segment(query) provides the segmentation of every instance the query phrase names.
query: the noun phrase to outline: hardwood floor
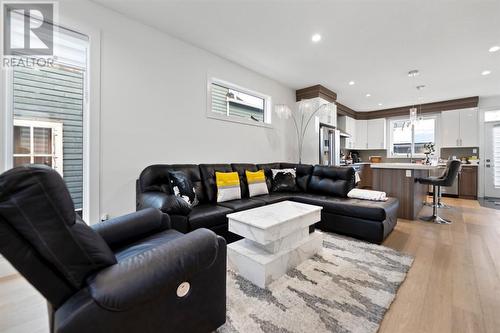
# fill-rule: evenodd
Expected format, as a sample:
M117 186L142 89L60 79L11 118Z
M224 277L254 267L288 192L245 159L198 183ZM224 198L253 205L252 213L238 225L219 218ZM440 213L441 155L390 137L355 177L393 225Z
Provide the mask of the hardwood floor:
M399 220L397 227L384 243L384 245L415 256L415 261L393 304L384 319L379 332L403 332L407 333L440 332L500 332L500 211L481 207L477 201L445 198L446 203L454 207L450 209L441 210L441 215L454 221L452 225L436 225L417 221ZM21 277L14 276L0 279L0 332L48 332L48 326L45 303L42 297ZM430 208L425 207L422 214L430 214Z

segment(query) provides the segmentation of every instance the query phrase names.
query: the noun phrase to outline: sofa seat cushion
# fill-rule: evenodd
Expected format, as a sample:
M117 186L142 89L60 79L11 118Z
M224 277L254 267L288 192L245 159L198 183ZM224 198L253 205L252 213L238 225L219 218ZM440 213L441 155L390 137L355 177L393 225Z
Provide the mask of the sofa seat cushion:
M384 202L345 198L339 198L314 194L301 193L295 195L293 200L314 205L322 206L324 211L329 213L382 222L387 218L387 212L392 210L394 206L398 207L398 200L395 198L390 198Z
M190 226L190 230L194 230L200 228L209 228L223 224L227 224L226 215L234 211L229 208L218 205L212 204L203 204L194 207L188 216Z
M290 200L298 193L280 192L270 193L272 194L258 196L251 198L254 200L259 200L265 202L266 204L270 204L277 203L283 201Z
M150 236L141 239L133 243L127 245L122 248L116 250L115 253L118 262L145 252L155 248L162 244L166 243L170 241L183 236L184 234L172 229L170 229L162 232L156 233Z
M231 209L234 211L240 211L249 209L254 208L265 205L265 204L266 203L261 200L249 199L238 199L240 200L235 200L224 202L218 203L218 205Z

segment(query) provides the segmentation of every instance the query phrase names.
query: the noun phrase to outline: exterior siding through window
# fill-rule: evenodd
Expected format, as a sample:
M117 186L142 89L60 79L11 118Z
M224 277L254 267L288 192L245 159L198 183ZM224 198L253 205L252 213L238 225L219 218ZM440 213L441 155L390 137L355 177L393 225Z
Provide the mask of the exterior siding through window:
M15 67L13 71L13 103L14 117L21 119L38 119L48 121L59 121L63 123L63 169L64 179L77 209L82 209L83 185L83 124L84 72L80 69L59 66L52 68L44 68L34 69Z

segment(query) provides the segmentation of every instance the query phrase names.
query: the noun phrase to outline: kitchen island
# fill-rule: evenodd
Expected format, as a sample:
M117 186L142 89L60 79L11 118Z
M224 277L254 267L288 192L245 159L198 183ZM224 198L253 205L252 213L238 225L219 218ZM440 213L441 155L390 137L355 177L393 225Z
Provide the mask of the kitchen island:
M428 191L428 185L423 185L417 182L416 179L430 176L428 171L439 168L436 166L408 163L371 163L373 182L373 190L386 192L387 196L399 198L399 203L398 218L402 218L412 220L416 220L426 198Z

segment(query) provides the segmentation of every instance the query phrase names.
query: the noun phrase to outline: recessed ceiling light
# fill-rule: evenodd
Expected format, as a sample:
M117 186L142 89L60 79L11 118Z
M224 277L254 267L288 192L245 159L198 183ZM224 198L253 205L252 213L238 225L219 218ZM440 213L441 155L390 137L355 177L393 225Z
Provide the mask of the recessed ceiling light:
M411 77L415 77L419 75L420 74L418 70L414 69L416 70L412 70L408 72L408 76Z
M314 34L313 36L312 34L311 40L316 43L319 42L322 38L323 37L319 34Z
M349 81L349 83L348 84L352 86L353 85L356 83L353 81Z
M382 103L378 103L378 106L382 106L383 104Z
M494 45L496 46L492 46L489 50L489 52L494 53L492 52L496 52L500 50L500 46Z
M372 94L368 93L367 92L366 97L370 97L371 95Z
M491 74L491 71L489 70L485 70L481 72L481 75L485 76Z

